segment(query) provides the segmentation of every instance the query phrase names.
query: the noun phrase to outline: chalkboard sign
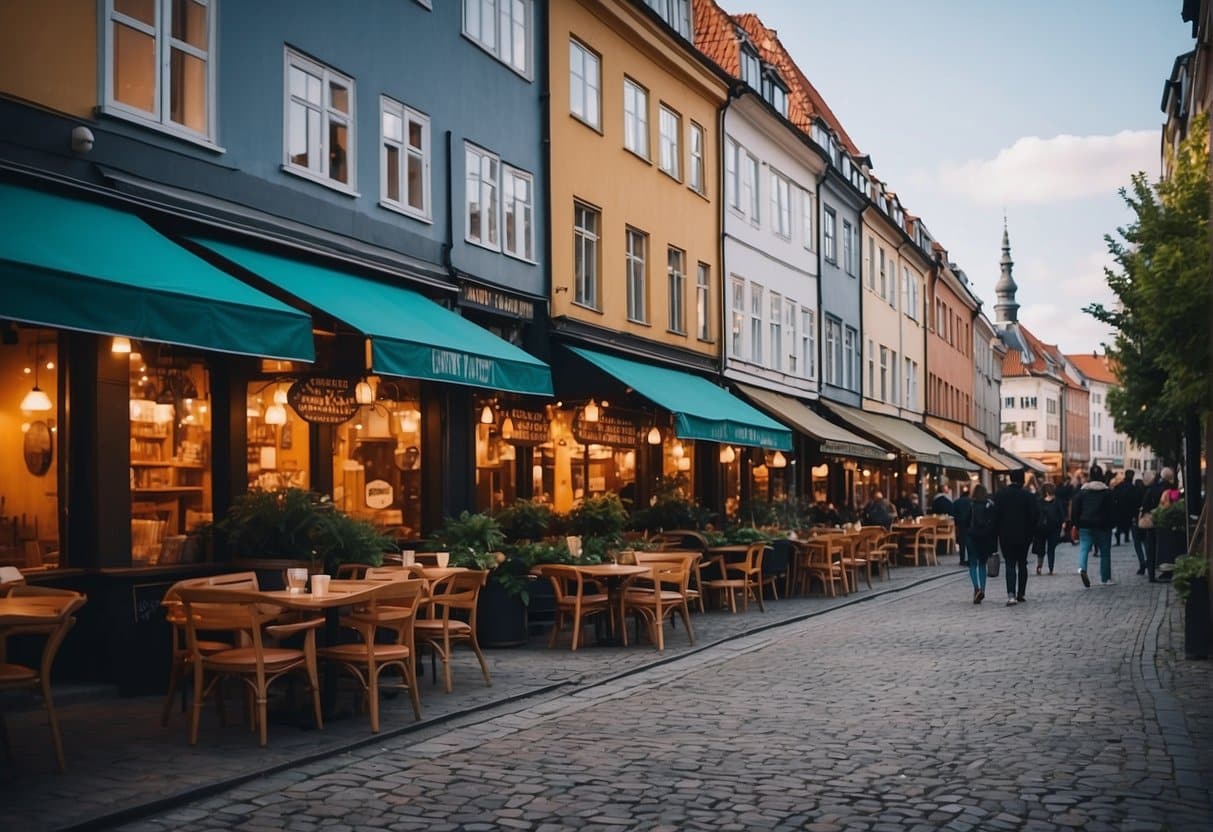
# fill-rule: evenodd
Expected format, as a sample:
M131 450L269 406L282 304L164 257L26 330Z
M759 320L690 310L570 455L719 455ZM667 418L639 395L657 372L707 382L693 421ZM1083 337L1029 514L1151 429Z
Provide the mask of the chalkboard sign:
M550 440L550 428L546 413L542 410L534 410L518 407L510 407L503 412L502 425L507 417L511 422L511 431L508 437L502 437L509 443L516 446L533 446L542 444Z
M289 389L287 394L288 402L298 415L304 420L311 423L338 424L348 421L358 410L355 394L357 379L328 377L313 377L296 381Z
M637 414L615 408L608 409L600 408L597 421L591 422L584 420L584 409L579 410L574 420L573 429L574 438L580 443L627 447L634 447L639 442L640 420Z
M132 586L132 604L135 624L148 624L162 620L163 616L161 603L168 588L172 586L172 582L158 582L152 583L136 584Z

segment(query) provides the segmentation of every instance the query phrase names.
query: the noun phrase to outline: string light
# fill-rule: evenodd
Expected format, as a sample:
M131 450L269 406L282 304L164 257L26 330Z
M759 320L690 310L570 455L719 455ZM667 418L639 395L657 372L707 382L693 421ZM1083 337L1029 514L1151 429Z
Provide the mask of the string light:
M650 429L647 435L647 442L651 445L657 445L661 444L662 438L660 430L655 426Z
M726 445L721 448L719 455L720 462L723 464L731 464L736 458L736 453L734 449L731 445Z
M116 336L112 338L111 347L111 352L117 354L130 354L132 351L132 346L129 338L121 336Z
M585 406L583 413L583 419L587 422L599 422L599 408L595 401L592 398L589 403Z
M490 425L494 423L495 419L491 405L486 404L483 408L479 420L481 424Z

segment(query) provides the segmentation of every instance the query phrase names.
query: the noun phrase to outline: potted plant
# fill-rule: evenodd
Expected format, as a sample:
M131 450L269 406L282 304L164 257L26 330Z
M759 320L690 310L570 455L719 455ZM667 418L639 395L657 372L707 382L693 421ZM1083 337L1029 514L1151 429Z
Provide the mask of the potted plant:
M549 505L535 500L519 499L512 505L497 513L496 518L501 530L508 540L518 542L540 540L548 534L553 524L553 511Z
M450 552L450 565L489 571L489 578L480 592L477 609L477 636L480 643L487 647L519 646L527 641L527 569L518 558L509 556L503 549L505 536L497 519L485 513L473 514L464 510L457 518L447 518L434 537L435 544Z
M1170 570L1176 559L1187 552L1187 513L1183 500L1175 500L1161 504L1151 512L1156 542L1156 564L1160 567L1167 567L1160 570L1163 574L1158 577L1166 579Z
M1185 656L1190 659L1204 659L1209 657L1213 643L1213 623L1210 619L1210 597L1208 577L1208 560L1203 552L1191 555L1183 554L1175 560L1172 578L1176 592L1184 605L1185 638L1184 642Z

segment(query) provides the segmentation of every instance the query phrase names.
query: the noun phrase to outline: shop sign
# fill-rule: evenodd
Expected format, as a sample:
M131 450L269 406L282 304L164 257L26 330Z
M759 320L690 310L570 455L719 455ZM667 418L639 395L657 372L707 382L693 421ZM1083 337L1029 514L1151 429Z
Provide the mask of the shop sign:
M391 506L394 498L394 490L389 482L379 479L366 482L364 501L366 506L372 509L383 509Z
M506 418L511 419L512 429L510 437L504 441L516 446L534 446L542 444L550 439L550 425L544 410L535 410L519 407L510 407L503 410L501 422Z
M287 394L288 402L301 419L311 423L332 424L344 423L354 416L359 406L356 401L355 390L357 379L330 377L311 377L296 381L289 389Z
M584 419L584 409L579 409L574 420L573 429L574 438L581 444L595 444L628 447L633 447L639 442L640 422L638 415L612 408L599 408L599 415L597 421L589 422Z
M526 320L534 320L534 302L491 288L469 284L463 284L460 289L460 304L484 309L501 314L508 315Z

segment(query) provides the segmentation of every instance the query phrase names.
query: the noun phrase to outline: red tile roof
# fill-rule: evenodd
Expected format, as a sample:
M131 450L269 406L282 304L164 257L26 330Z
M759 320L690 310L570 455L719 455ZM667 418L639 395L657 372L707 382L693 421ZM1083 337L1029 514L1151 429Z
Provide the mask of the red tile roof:
M1067 354L1067 358L1075 365L1084 376L1094 381L1115 385L1119 383L1108 363L1106 356L1087 354Z

